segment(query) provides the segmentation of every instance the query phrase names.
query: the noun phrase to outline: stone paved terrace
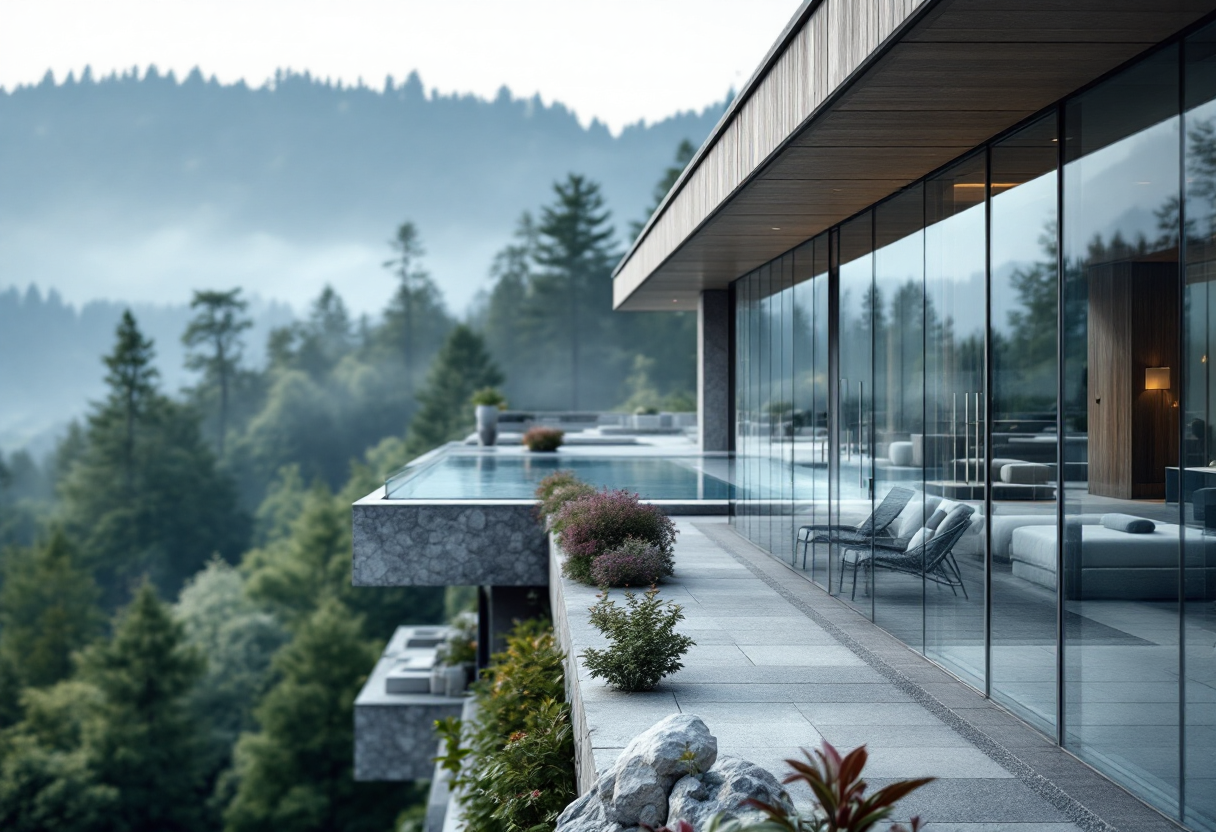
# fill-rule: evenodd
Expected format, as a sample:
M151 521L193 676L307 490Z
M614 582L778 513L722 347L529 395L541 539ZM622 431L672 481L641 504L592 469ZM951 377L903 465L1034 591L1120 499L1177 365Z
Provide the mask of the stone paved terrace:
M719 740L719 753L746 757L783 777L785 759L825 738L842 749L867 744L871 757L867 779L875 789L890 780L926 776L939 778L901 803L900 820L917 813L938 832L1064 832L1076 829L1179 830L1178 826L1056 746L1045 737L915 653L733 532L726 522L677 517L676 578L662 586L662 595L683 605L686 617L681 628L698 642L685 659L685 668L648 694L622 694L589 677L581 663L571 684L579 759L580 792L588 789L596 770L607 768L631 738L674 711L699 714ZM554 562L551 587L557 629L569 656L604 641L586 618L597 591L563 580ZM792 791L796 802L807 804L810 791Z

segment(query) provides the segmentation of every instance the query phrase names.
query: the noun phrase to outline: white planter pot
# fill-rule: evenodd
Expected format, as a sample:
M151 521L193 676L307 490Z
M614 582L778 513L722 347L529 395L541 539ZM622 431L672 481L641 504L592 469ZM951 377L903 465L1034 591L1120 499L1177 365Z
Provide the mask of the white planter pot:
M483 446L495 446L498 432L498 419L499 411L497 407L492 405L477 405L476 410L476 421L479 443Z
M634 429L645 430L651 430L660 428L660 416L656 414L634 414L632 418Z

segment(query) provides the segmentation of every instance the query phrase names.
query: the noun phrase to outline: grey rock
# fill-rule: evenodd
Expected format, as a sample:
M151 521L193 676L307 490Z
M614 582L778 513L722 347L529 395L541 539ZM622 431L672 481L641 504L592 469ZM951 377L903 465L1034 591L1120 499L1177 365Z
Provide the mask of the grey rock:
M689 773L708 771L717 760L717 741L700 717L682 713L668 716L632 740L620 755L612 770L617 771L640 764L654 768L665 791L669 791L676 780Z
M567 806L558 817L555 828L564 832L622 832L623 827L607 819L605 815L605 807L598 791L593 789Z
M678 819L687 820L695 829L702 830L713 816L722 814L729 819L761 816L760 810L741 806L744 800L753 799L780 806L788 812L794 811L789 797L772 774L758 765L737 757L723 756L705 774L685 776L675 783L670 793L667 815L673 822Z
M660 826L667 818L668 788L652 766L639 763L617 771L611 801L605 803L606 817L623 826L629 827L645 824L652 827Z
M567 807L558 818L557 832L614 832L644 824L654 827L662 825L668 818L668 797L674 783L692 771L708 771L717 760L717 741L700 717L677 713L664 719L633 739L617 759L613 766L596 780L589 792Z

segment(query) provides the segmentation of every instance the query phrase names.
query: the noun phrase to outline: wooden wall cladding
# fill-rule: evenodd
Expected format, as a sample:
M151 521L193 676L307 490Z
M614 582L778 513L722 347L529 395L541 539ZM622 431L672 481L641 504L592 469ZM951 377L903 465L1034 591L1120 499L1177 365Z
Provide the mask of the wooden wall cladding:
M1178 464L1178 412L1173 406L1179 391L1178 325L1180 317L1177 262L1120 262L1095 265L1088 270L1088 390L1089 490L1092 494L1122 499L1159 499L1165 496L1165 467ZM1171 390L1145 390L1145 370L1150 367L1170 367Z
M941 166L1216 9L1216 0L1026 0L1000 4L987 0L822 0L789 36L714 135L615 273L614 306L628 310L692 309L701 289L723 289L730 281Z

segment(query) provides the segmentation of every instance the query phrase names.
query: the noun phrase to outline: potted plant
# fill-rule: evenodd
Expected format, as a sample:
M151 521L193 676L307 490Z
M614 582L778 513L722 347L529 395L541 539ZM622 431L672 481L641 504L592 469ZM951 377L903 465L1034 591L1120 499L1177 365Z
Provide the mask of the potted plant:
M660 418L658 409L655 407L637 407L632 418L634 428L638 430L652 430L660 427Z
M559 429L537 426L529 429L523 436L522 442L531 452L554 452L561 446L565 433Z
M491 387L487 387L475 392L471 400L475 408L477 431L479 442L482 446L492 446L496 444L498 429L498 415L507 405L506 399L500 391Z

